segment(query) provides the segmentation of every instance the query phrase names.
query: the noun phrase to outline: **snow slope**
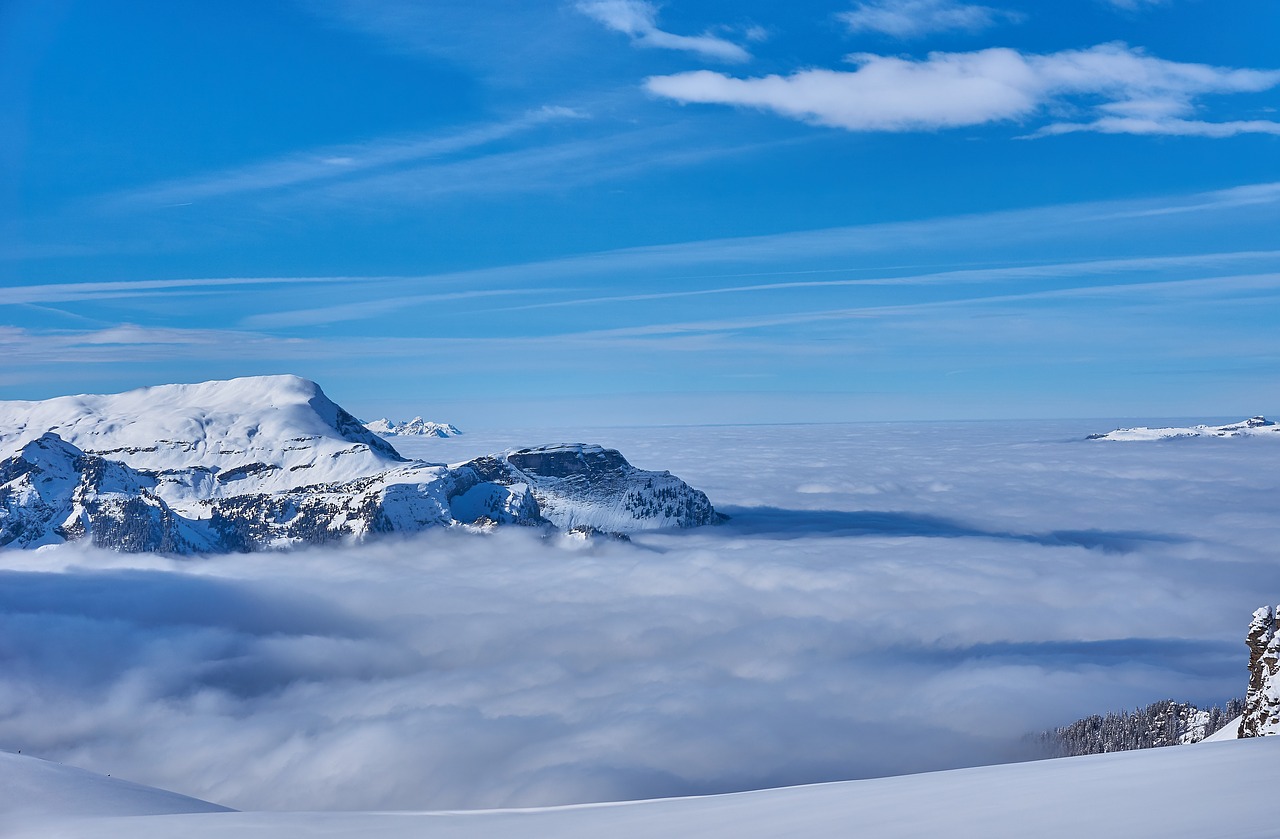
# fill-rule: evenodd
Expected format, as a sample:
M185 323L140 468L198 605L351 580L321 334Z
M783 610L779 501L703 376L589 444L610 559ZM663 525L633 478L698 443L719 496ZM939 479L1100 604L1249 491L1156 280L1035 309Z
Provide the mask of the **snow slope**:
M732 836L736 839L774 839L780 837L867 837L901 839L935 836L981 839L1078 839L1083 836L1164 839L1272 839L1279 831L1274 789L1274 765L1280 757L1280 737L1128 752L713 796L520 810L422 813L242 813L238 812L47 820L22 826L9 836L120 839L314 837L468 839L571 839Z
M1198 425L1189 427L1166 427L1158 428L1138 427L1117 429L1107 433L1089 435L1088 439L1093 440L1122 441L1144 441L1199 437L1280 437L1280 426L1262 416L1256 416L1246 420L1221 426Z
M34 818L41 816L133 816L184 813L227 812L228 808L190 797L19 754L0 752L0 825L19 817Z
M1229 722L1218 731L1205 738L1202 743L1228 742L1238 739L1240 724L1242 722L1243 716L1235 718Z

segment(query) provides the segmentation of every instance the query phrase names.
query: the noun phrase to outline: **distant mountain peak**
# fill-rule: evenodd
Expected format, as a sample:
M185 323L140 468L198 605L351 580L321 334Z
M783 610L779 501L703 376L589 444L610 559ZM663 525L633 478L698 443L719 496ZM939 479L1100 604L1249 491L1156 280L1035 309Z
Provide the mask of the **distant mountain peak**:
M384 417L364 424L366 429L381 437L404 436L433 437L442 438L456 436L463 433L451 423L442 423L424 420L422 416L415 416L412 420L401 422L395 422Z
M1092 440L1121 441L1144 441L1202 437L1217 437L1221 438L1255 436L1275 436L1280 440L1280 425L1259 415L1241 421L1219 426L1199 425L1184 427L1142 427L1122 428L1104 433L1089 434L1087 439Z

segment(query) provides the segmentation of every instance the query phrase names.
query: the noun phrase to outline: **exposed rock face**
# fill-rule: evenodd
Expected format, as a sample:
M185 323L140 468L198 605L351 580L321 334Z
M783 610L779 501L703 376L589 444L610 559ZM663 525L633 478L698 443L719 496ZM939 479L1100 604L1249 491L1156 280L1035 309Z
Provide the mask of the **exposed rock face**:
M716 513L706 495L665 471L659 472L636 469L616 450L580 443L529 448L476 459L466 464L484 481L503 486L528 486L543 517L561 529L586 528L608 534L655 528L685 528L717 523L724 518Z
M51 432L25 445L17 455L0 462L0 546L29 548L86 538L96 545L133 553L150 551L185 553L208 549L210 545L197 528L170 509L155 493L156 479L123 464L86 454Z
M1254 737L1280 733L1280 661L1280 629L1277 625L1277 607L1267 606L1254 611L1246 639L1250 652L1250 677L1244 712L1239 731L1239 738Z
M124 551L154 551L179 554L258 550L363 539L380 534L409 534L435 527L514 524L617 533L660 527L691 527L720 520L705 495L668 473L636 470L616 451L581 444L512 451L453 467L408 460L326 397L316 384L294 377L264 377L194 385L163 386L110 396L64 397L39 403L0 403L0 455L13 452L0 461L0 547L29 548L80 540Z

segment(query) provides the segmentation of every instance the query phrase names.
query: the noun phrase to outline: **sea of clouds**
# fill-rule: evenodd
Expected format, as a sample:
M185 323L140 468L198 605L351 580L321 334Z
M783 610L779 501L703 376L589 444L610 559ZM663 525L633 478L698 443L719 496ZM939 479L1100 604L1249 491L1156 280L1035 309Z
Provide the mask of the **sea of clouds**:
M1208 703L1242 695L1246 684L1244 631L1252 609L1280 599L1279 443L1252 439L1109 443L1081 439L1114 424L1066 422L674 428L495 434L394 443L408 454L453 462L510 445L585 440L618 447L639 467L671 470L703 490L733 519L723 526L580 545L517 528L481 535L444 532L359 546L178 560L72 548L0 552L0 746L246 808L291 809L471 808L694 794L900 773L1036 756L1026 733L1163 698Z

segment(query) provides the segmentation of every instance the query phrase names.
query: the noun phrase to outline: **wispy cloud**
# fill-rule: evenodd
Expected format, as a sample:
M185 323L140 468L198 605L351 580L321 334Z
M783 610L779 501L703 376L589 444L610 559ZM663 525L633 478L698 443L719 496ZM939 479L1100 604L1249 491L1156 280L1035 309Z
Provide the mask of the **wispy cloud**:
M176 291L191 291L200 292L215 289L249 286L300 285L319 285L350 282L357 279L366 280L378 278L360 277L327 276L323 277L245 277L223 278L186 278L151 280L105 281L14 286L0 289L0 305L14 305L160 296Z
M501 288L496 289L397 296L343 303L335 305L252 315L242 321L243 326L251 328L275 328L319 325L374 318L408 307L421 306L425 304L498 297L507 299L536 294L550 294L558 289Z
M326 147L240 167L175 179L89 200L90 205L107 215L164 209L180 201L240 200L267 213L328 211L338 204L344 213L378 213L407 204L429 203L452 196L561 191L572 187L632 177L663 168L679 168L707 160L802 142L804 138L750 142L728 136L699 136L698 127L687 124L593 124L592 130L525 138L517 144L496 142L546 123L585 118L579 110L547 107L518 120L437 138L377 140L364 145Z
M323 147L247 165L191 177L166 181L109 197L105 202L112 206L129 205L163 206L247 193L302 187L318 183L368 176L376 172L417 164L475 150L551 122L584 118L580 112L563 106L545 106L510 119L446 134L387 138L361 143Z
M1104 117L1087 123L1058 123L1047 126L1037 131L1035 136L1044 136L1083 132L1114 134L1193 136L1216 138L1230 137L1240 134L1280 134L1280 122L1261 120L1239 120L1214 123L1198 120L1190 120L1173 117L1136 117Z
M1087 130L1151 134L1197 133L1202 136L1226 136L1246 132L1274 132L1280 123L1263 121L1189 122L1200 95L1258 92L1280 85L1280 71L1230 68L1163 60L1122 44L1106 44L1087 49L1035 55L1001 47L966 53L933 53L923 60L868 54L851 55L855 71L805 70L785 76L738 78L707 70L647 78L645 87L652 93L684 103L724 104L762 109L802 121L854 131L926 131L1003 122L1024 122L1046 113L1081 110L1099 115L1093 120L1077 123L1055 120L1037 134Z
M526 88L531 78L546 78L549 70L574 66L584 58L579 42L584 40L586 26L577 26L576 15L561 14L557 3L512 3L507 0L469 0L465 2L422 2L418 0L309 0L302 6L330 25L357 34L396 54L443 59L484 79L487 83L501 87Z
M1153 301L1158 295L1171 293L1180 298L1216 298L1227 293L1243 291L1280 291L1280 273L1138 283L1112 283L1008 294L978 294L949 299L836 309L828 308L744 317L648 324L641 326L579 332L577 336L590 338L656 336L674 334L735 332L827 322L917 315L921 311L950 309L960 307L989 307L993 305L1085 298L1106 299L1131 298L1145 302ZM1223 348L1223 352L1233 352L1232 348Z
M750 53L739 45L709 32L695 36L679 35L662 30L657 24L658 7L647 0L580 0L575 4L578 10L612 30L629 36L634 44L641 47L668 49L690 52L718 61L736 63L748 61L751 57Z
M71 314L94 314L92 324L27 309L11 309L9 323L27 327L0 332L0 355L13 361L0 380L14 397L183 380L291 370L378 398L400 390L409 371L459 400L485 393L546 394L549 370L568 371L578 387L664 388L657 374L677 352L699 354L689 374L698 387L720 388L744 371L786 380L838 377L852 358L863 359L860 376L876 377L901 364L916 363L927 382L941 357L949 363L966 352L1049 365L1063 352L1079 352L1081 333L1114 371L1153 358L1236 358L1244 365L1275 355L1260 330L1236 338L1208 323L1195 326L1195 342L1187 342L1188 324L1209 305L1222 309L1221 323L1262 317L1276 307L1280 254L1265 247L1280 208L1280 186L1257 184L1210 192L1145 200L1104 202L610 250L555 259L415 276L185 278L19 286L0 290L0 303L16 306L60 305ZM196 311L204 315L195 330L153 313ZM106 298L119 302L106 309L77 304ZM440 364L450 356L470 359L467 368ZM481 380L467 371L489 370Z
M1126 11L1136 11L1166 4L1169 0L1100 0L1098 1L1115 8Z
M853 9L836 14L852 33L876 32L899 38L913 38L941 31L954 30L977 31L988 28L1003 20L1014 21L1020 19L1020 15L988 6L958 2L954 0L870 0L855 4Z
M726 286L701 289L581 298L508 307L513 310L525 310L624 302L632 302L718 295L756 293L810 289L834 289L865 286L962 285L1109 275L1130 272L1144 272L1188 266L1215 266L1242 261L1280 260L1280 251L1251 251L1243 252L1113 260L1100 260L1066 263L954 270L916 274L833 280L805 280ZM847 273L853 269L825 269L817 272L794 271L774 273L785 275L840 272Z
M124 323L105 328L83 331L55 330L50 331L10 328L0 331L0 348L7 357L32 365L66 363L95 365L167 360L177 358L199 358L215 351L219 357L242 360L258 360L268 356L283 359L315 356L316 348L312 342L241 330L141 326L135 324Z
M1280 201L1280 182L1246 185L1189 196L1184 199L1152 206L1104 212L1102 218L1131 218L1190 213L1217 212L1243 207L1272 205Z

